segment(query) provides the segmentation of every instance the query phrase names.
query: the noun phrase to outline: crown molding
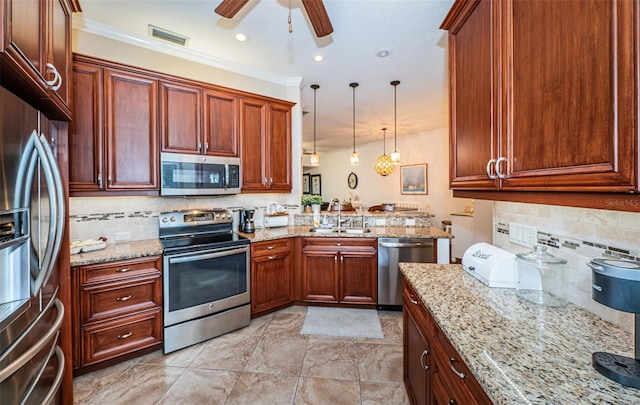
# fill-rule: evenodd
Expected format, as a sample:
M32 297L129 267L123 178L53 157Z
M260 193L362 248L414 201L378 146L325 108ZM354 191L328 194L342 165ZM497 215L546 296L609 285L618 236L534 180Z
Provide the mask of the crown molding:
M216 68L247 76L275 84L289 87L292 86L300 86L302 82L302 77L297 76L293 77L288 77L274 74L233 63L227 60L195 51L172 44L157 41L145 36L141 36L112 27L74 14L72 19L73 23L73 29L95 35L154 51Z

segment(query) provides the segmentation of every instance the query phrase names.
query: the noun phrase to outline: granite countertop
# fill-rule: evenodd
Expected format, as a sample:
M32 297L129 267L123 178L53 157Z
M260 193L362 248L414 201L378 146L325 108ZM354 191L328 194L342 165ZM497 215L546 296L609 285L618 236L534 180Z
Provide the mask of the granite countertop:
M105 249L84 253L75 254L70 256L70 261L71 267L85 265L109 262L111 261L158 255L162 255L162 247L158 239L152 239L148 240L123 242L108 244Z
M257 229L255 233L250 234L241 232L236 232L254 242L301 236L308 237L332 237L365 238L392 237L409 237L435 239L440 238L452 238L452 235L433 227L370 227L371 232L362 234L344 233L316 233L310 232L311 226L288 226L282 227ZM158 239L134 241L107 244L106 249L71 255L71 267L77 266L100 263L162 254L162 247Z
M462 270L462 265L446 265L401 263L400 268L406 279L413 287L485 391L495 404L625 404L640 403L640 390L627 387L608 379L597 372L591 364L592 352L602 351L633 357L634 336L584 309L572 304L562 308L545 308L518 298L513 289L489 288Z
M443 238L452 238L452 235L434 227L368 227L372 231L368 233L314 233L309 230L313 227L308 226L292 226L272 228L266 228L258 229L252 234L240 232L237 233L248 238L253 242L277 239L287 237L294 237L298 236L307 237L327 237L370 238L393 237L404 237L434 239Z

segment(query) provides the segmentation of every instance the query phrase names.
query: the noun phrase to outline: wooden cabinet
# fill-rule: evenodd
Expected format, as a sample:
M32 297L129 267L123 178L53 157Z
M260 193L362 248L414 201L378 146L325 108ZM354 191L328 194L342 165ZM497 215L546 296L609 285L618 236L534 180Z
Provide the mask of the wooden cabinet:
M158 82L155 78L137 72L125 70L84 57L76 56L73 68L74 121L70 124L70 192L115 192L128 191L158 193L159 187L157 114Z
M291 103L279 103L256 98L241 98L240 104L241 141L242 192L290 192L292 187L291 172Z
M443 405L456 404L477 404L488 405L492 403L460 356L434 320L412 287L403 280L403 318L404 322L403 345L403 370L405 386L412 405L439 404Z
M161 348L162 344L162 301L161 256L149 257L99 264L75 267L72 273L74 286L73 301L74 352L73 361L75 373L79 374L112 364L116 362Z
M251 244L251 317L259 316L290 304L292 300L291 268L292 264L292 240L288 238L254 243Z
M360 238L302 238L302 300L310 302L318 302L375 305L377 301L377 240Z
M198 154L235 157L239 156L238 137L238 97L233 94L194 84L168 81L162 80L160 84L160 128L163 152Z
M3 24L3 32L2 51L0 55L0 83L41 111L49 118L55 120L71 120L71 113L69 105L70 87L69 81L71 64L71 8L67 0L49 0L39 1L5 0L0 8Z
M607 192L638 191L638 103L637 99L638 77L634 72L638 62L638 17L638 2L587 0L578 2L462 0L456 2L442 25L449 33L451 125L451 147L450 164L451 188L455 190L497 190Z

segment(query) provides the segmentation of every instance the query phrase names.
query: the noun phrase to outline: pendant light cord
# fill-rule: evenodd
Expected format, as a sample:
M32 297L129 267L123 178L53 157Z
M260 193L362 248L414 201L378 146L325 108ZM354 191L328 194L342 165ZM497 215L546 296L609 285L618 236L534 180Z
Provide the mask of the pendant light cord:
M353 121L353 150L354 154L356 152L355 143L355 87L358 85L354 83L352 83L351 86L353 89L353 115L352 113Z
M314 91L314 124L313 122L314 128L314 148L313 152L315 156L316 152L316 91L319 87L319 85L315 84L313 85L311 85L311 87Z

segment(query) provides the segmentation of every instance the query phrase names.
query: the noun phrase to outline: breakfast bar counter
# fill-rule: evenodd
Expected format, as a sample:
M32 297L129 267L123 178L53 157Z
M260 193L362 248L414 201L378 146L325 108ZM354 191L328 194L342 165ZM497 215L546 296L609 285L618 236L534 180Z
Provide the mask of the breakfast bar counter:
M440 328L458 352L490 399L496 404L640 404L640 390L624 386L604 377L593 368L590 358L593 352L603 351L633 357L634 336L616 326L603 320L591 312L572 304L559 308L542 307L519 298L513 289L489 288L464 271L461 265L447 265L400 263L400 269L409 285L413 288Z

